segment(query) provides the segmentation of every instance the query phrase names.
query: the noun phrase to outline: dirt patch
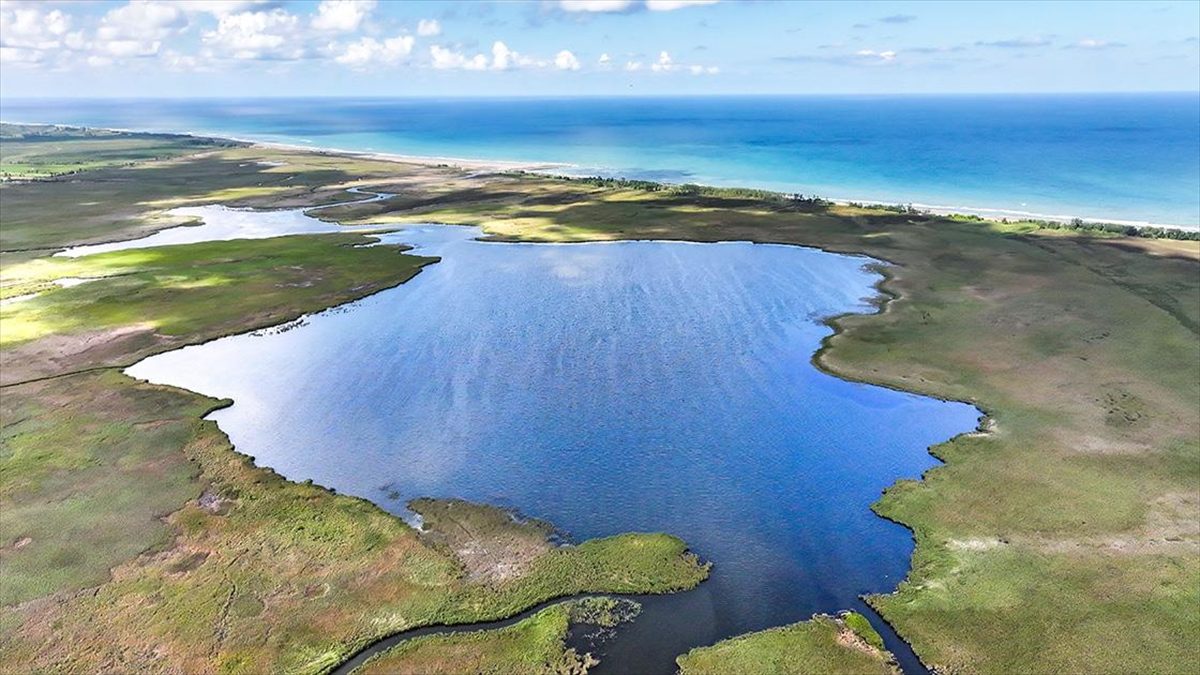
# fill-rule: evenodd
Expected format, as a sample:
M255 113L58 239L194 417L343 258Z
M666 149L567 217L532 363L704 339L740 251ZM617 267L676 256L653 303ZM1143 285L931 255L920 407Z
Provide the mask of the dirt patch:
M218 515L223 515L227 513L233 504L232 500L226 499L215 493L210 489L206 489L198 499L197 503L200 508L210 513Z
M501 583L520 576L541 556L552 549L553 528L541 521L525 519L508 510L456 500L426 500L413 501L409 507L422 516L424 527L421 531L422 538L448 550L459 560L469 581L480 583Z
M132 360L130 355L168 348L175 340L156 333L153 325L142 323L101 330L70 334L54 334L0 351L0 385L6 386L34 379L63 374L90 368L124 364Z

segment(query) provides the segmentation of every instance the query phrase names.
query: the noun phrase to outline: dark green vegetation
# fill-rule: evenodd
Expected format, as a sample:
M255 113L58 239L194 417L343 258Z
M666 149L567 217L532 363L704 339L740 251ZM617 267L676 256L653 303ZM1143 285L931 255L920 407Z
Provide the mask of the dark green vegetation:
M355 671L355 675L421 675L475 673L482 675L565 675L586 672L591 661L564 646L570 624L570 614L566 605L560 604L546 609L510 627L496 630L423 637L409 641L371 660Z
M682 675L725 675L731 673L743 673L757 675L821 675L825 673L892 674L897 672L889 654L882 650L882 640L863 616L848 612L840 617L818 616L808 621L737 637L706 647L694 649L677 659Z
M234 147L242 144L221 140L162 134L134 134L57 126L2 124L0 128L0 140L3 144L0 160L0 180L29 180L42 179L110 166L129 166L141 161L170 158L212 149Z
M891 488L875 508L912 528L918 544L911 574L895 594L871 599L927 663L950 672L1190 672L1200 656L1200 293L1200 243L1057 228L1033 222L1001 223L845 206L707 188L693 191L515 175L470 175L450 169L254 148L236 148L43 181L1 184L0 283L6 295L43 287L61 261L32 260L71 243L130 237L167 224L160 211L184 203L232 202L243 206L293 206L346 200L342 188L356 184L398 194L389 200L322 210L322 218L381 224L427 220L480 224L496 240L585 241L637 238L793 243L889 260L882 291L893 299L879 315L841 317L816 362L840 376L975 403L990 414L988 429L933 448L947 465ZM432 621L465 621L514 613L536 599L587 588L612 591L614 565L659 591L694 585L704 573L669 536L618 538L592 544L584 559L566 557L494 512L473 515L468 529L514 560L518 574L504 578L505 567L474 566L459 532L416 533L369 505L261 472L231 453L223 436L195 416L216 402L98 372L3 388L4 463L0 487L4 576L22 555L51 561L4 597L35 598L0 612L0 661L69 669L326 669L371 637ZM407 278L420 263L391 249L347 249L348 234L271 240L237 249L264 262L210 260L217 250L197 244L192 262L157 255L132 265L132 280L110 279L44 293L0 314L2 372L68 373L187 342L204 332L249 330L327 303L342 302ZM145 515L116 549L124 559L104 583L105 560L75 545L70 531L9 529L9 505L39 502L49 523L74 523L78 510L113 509ZM771 645L738 665L774 664L757 656L787 649L859 657L835 643L842 631L820 621L744 638ZM314 278L322 288L269 293L261 306L235 292L247 283L289 283ZM217 328L185 305L235 303L246 323ZM148 300L127 315L99 284L135 283ZM237 283L153 290L170 284L173 265L187 279L242 271ZM94 497L112 486L144 484L161 470L161 495L118 490L119 500ZM135 316L152 330L125 339L110 333ZM744 655L728 649L702 653L709 668ZM469 506L450 503L426 509L431 520ZM88 337L87 324L107 319L108 332ZM311 247L302 273L286 267ZM104 536L104 512L91 521L97 537ZM166 522L153 521L182 496ZM353 284L332 267L355 269ZM842 659L825 670L855 670Z
M569 633L576 630L609 629L634 618L641 607L635 602L603 597L593 597L561 603L547 608L509 627L501 629L415 638L374 657L355 671L355 675L454 675L465 673L484 675L581 675L598 662L593 656L565 646Z

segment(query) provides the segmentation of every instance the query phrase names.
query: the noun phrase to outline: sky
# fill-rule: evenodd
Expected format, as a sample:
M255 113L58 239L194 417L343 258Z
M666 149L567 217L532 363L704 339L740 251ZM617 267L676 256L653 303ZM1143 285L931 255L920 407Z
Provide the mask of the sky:
M790 2L781 0L531 0L527 2L355 0L128 0L87 2L0 0L0 97L511 96L1080 92L1200 91L1200 2Z

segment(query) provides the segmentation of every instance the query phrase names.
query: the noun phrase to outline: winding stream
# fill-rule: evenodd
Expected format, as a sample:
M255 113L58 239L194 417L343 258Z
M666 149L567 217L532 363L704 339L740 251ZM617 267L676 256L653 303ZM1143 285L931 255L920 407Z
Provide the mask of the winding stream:
M676 655L723 638L853 607L869 615L907 671L921 670L911 652L858 600L861 593L891 591L906 573L913 543L906 529L876 517L868 507L895 479L918 476L936 463L926 448L977 426L975 408L837 379L814 369L810 358L829 329L820 319L849 311L867 312L877 275L863 268L866 259L793 246L642 241L571 245L485 243L475 228L425 225L382 236L385 241L407 243L442 260L402 286L309 318L302 330L242 334L152 357L128 369L130 375L236 401L211 415L241 450L293 480L309 480L369 499L404 517L406 500L420 496L457 497L509 507L553 522L577 540L635 530L677 533L714 566L712 578L692 592L644 599L642 615L605 646L597 672L671 673ZM262 232L310 218L297 211L258 212L211 206L188 208L213 232Z

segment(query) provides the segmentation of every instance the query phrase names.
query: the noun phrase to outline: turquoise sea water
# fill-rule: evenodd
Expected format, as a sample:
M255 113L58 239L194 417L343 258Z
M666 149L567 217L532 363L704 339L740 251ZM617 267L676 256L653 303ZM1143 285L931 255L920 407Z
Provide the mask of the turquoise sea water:
M616 175L668 181L761 187L830 198L913 203L967 211L981 209L1123 221L1200 226L1200 93L1183 94L948 96L501 99L288 99L135 101L93 100L5 100L0 115L6 121L39 121L125 128L199 132L343 149L407 154L569 163L571 173Z
M805 619L815 613L862 607L859 594L891 591L906 573L913 544L908 530L875 516L868 506L896 479L917 477L936 463L926 448L976 426L975 408L836 379L814 369L810 358L828 329L821 318L848 311L867 311L877 275L862 268L867 259L778 245L647 242L557 245L480 243L475 228L420 225L387 237L443 258L400 287L310 318L299 329L235 336L153 357L130 368L131 375L236 401L212 416L240 450L295 481L309 479L404 514L404 501L420 496L457 497L506 506L553 522L576 540L631 531L665 531L679 535L715 566L710 580L691 592L645 600L645 612L605 647L599 673L673 673L675 655L726 637ZM210 205L193 213L208 220L261 218L306 218L295 212L238 212ZM910 674L922 671L901 644L879 624ZM214 223L213 231L222 235L241 225Z

